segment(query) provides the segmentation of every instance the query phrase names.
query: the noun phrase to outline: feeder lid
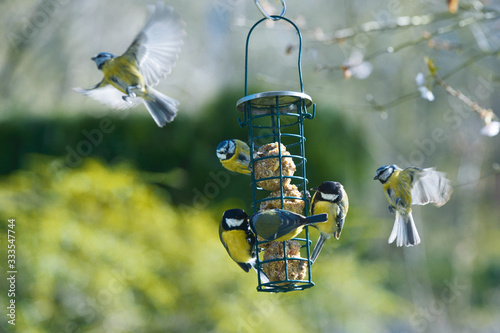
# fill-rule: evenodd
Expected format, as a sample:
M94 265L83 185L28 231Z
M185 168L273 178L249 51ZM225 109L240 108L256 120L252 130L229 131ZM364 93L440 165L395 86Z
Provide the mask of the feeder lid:
M263 92L250 95L246 96L242 98L237 102L236 106L238 110L243 112L245 109L245 104L250 102L250 107L254 110L262 109L263 112L265 108L266 109L270 109L277 106L280 107L286 107L296 103L302 99L305 103L306 108L312 105L312 98L308 95L304 93L300 92L288 91L270 91L268 92ZM276 105L276 101L278 101L279 105Z

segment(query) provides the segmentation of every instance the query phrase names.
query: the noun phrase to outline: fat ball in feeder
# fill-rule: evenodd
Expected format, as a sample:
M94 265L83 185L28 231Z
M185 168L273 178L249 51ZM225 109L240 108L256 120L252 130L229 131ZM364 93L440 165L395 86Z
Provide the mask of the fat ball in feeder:
M304 119L314 119L316 108L310 96L304 93L301 66L302 39L299 28L291 21L281 16L274 18L288 22L295 28L299 39L298 58L298 68L300 91L270 91L248 94L248 54L250 37L253 31L264 19L257 22L251 29L247 37L245 57L245 96L238 101L236 107L244 114L239 120L240 127L248 128L248 145L250 149L250 163L253 210L254 216L263 216L269 212L281 211L288 216L302 216L307 219L309 211L309 201L307 188L305 148ZM259 278L257 290L267 292L285 292L304 289L314 286L311 273L311 244L307 222L296 231L303 231L304 238L297 238L298 233L289 237L259 237L258 227L253 230L257 237L255 244L256 262L255 266L258 271L263 271L270 281L266 282ZM308 107L312 107L312 113L308 112ZM252 229L252 217L249 222Z

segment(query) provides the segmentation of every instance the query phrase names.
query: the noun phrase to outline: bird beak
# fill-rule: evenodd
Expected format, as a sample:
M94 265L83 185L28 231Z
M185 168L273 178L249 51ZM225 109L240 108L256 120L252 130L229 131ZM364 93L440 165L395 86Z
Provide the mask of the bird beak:
M318 191L318 188L316 187L314 187L309 190L313 191Z
M97 56L95 56L90 59L93 61L95 61L96 57Z
M378 176L376 176L372 179L375 180L379 179L378 178Z

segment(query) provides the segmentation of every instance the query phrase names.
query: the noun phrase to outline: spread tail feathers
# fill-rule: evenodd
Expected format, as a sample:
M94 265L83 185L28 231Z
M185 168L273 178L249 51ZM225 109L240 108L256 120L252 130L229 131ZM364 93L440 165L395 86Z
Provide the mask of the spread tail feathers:
M417 231L411 212L407 214L402 214L396 210L396 217L393 229L389 238L388 243L392 243L396 239L396 245L399 247L403 245L407 246L411 246L416 245L420 243L420 238Z
M179 102L178 101L163 94L149 87L147 96L144 97L144 103L149 112L159 127L163 127L167 122L172 122L177 114Z

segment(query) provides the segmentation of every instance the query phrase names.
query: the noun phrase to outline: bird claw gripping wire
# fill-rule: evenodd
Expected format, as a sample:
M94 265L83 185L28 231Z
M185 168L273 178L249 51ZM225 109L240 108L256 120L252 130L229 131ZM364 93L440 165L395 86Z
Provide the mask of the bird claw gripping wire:
M286 12L286 4L285 0L280 0L282 5L282 11L280 15L278 16L272 16L268 14L267 13L262 6L259 1L260 0L255 0L255 3L260 12L264 15L265 18L269 20L276 21L284 17L284 16Z

